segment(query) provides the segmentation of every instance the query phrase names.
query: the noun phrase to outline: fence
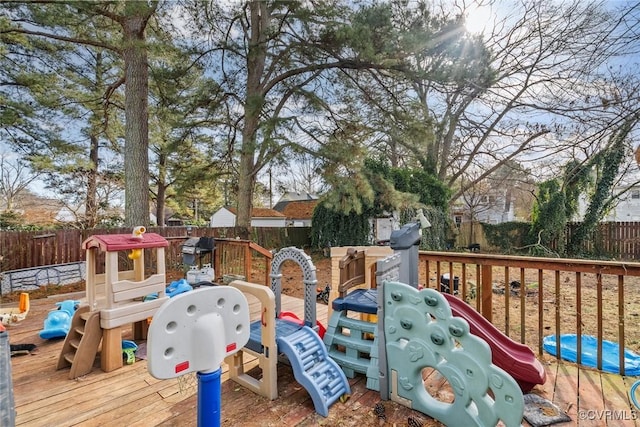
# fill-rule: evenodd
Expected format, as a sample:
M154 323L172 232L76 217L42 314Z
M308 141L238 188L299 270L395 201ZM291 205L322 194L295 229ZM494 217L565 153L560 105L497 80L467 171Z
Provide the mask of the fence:
M604 222L599 224L589 237L582 244L581 253L600 258L604 257L620 260L640 260L640 222ZM467 222L461 224L456 242L456 247L465 248L474 243L479 243L483 251L495 250L486 238L482 222ZM569 223L565 234L566 242L570 239L579 223Z
M57 264L64 264L84 261L85 255L81 247L82 242L91 235L104 234L131 233L131 228L118 228L116 229L94 229L88 230L66 229L62 230L19 232L0 232L0 271L15 270ZM181 246L187 238L205 236L220 238L235 238L237 234L235 228L160 227L149 227L146 231L160 234L169 241L170 246L166 251L166 264L169 269L181 266ZM289 246L308 247L310 243L310 228L305 227L297 228L257 228L253 228L252 241L267 249L274 249Z
M64 285L78 282L84 279L86 274L86 267L84 262L73 262L75 263L60 264L5 271L0 274L0 295L2 295L19 290L24 291L35 289L41 286L54 285Z

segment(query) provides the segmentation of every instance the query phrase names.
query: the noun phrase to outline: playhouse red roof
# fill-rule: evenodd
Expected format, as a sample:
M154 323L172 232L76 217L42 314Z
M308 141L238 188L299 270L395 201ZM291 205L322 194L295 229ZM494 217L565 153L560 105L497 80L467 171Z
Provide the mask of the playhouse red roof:
M141 239L135 237L131 234L129 234L94 235L86 239L82 245L82 249L94 248L98 248L103 251L115 251L151 248L168 247L170 243L163 237L156 233L143 233Z

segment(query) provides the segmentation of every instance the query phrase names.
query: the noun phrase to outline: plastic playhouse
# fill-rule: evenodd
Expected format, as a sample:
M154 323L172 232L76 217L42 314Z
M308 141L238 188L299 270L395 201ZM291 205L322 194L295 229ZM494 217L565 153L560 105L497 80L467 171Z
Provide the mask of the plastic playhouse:
M324 327L316 321L316 281L315 267L308 256L301 249L290 247L281 250L275 254L272 261L271 288L242 281L233 281L229 285L254 296L260 301L262 315L260 320L251 323L249 340L246 346L225 361L229 366L230 378L253 391L272 400L277 398L277 369L278 357L281 353L286 356L292 368L295 378L310 394L316 410L320 415L327 416L329 406L345 394L350 393L349 383L344 373L339 366L329 355L321 337L324 333ZM281 312L281 273L282 263L288 260L294 260L303 270L304 294L304 320L298 319L295 313ZM244 353L257 358L262 374L262 379L257 379L244 372Z
M368 258L366 251L346 250L340 260L340 284L332 287L337 294L331 305L332 311L323 341L325 349L317 351L337 364L348 378L360 373L367 376L367 388L379 391L382 399L391 400L424 413L448 425L492 426L501 421L508 426L520 426L524 410L523 392L546 381L544 368L528 348L508 338L484 319L478 318L472 308L433 289L418 289L417 258L418 226L411 224L392 236L394 254L386 256L389 248ZM232 281L232 286L256 295L263 305L261 322L254 322L249 343L229 361L231 379L271 399L277 398L277 360L273 348L282 353L284 341L278 337L277 323L279 319L279 277L276 254L274 261L271 290L244 282ZM424 387L422 372L426 367L437 371L451 384L455 398L453 403L445 403L434 398ZM249 378L242 370L242 355L245 351L257 357L262 371L262 379ZM294 373L296 380L307 388L319 414L326 415L327 409L313 397L319 387L305 383ZM314 269L303 267L305 290L315 283ZM313 330L315 319L305 313L305 327ZM315 345L304 351L310 359L317 360ZM287 354L295 371L298 358L295 354ZM305 291L305 311L308 298Z
M70 331L67 335L58 362L57 369L70 368L69 378L72 379L90 373L101 342L100 364L103 371L107 372L123 367L123 354L121 330L126 325L133 324L134 339L146 339L148 320L169 297L165 294L165 248L169 246L167 240L155 233L145 233L144 227L136 227L131 234L95 235L90 237L83 242L82 247L86 252L86 303L79 306L71 321ZM134 268L119 272L119 257L124 254L132 263ZM145 257L154 260L157 270L149 276L145 275ZM158 298L145 300L144 296L156 293ZM104 272L98 273L99 269L104 264Z

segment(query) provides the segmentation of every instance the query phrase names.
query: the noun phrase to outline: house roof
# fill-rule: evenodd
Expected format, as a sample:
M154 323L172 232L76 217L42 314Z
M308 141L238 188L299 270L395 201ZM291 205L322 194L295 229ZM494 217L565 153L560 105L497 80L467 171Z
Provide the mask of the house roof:
M308 201L317 200L318 196L314 193L302 192L286 192L278 201L273 208L274 209L282 213L286 207L289 203L301 201Z
M305 201L293 201L288 203L284 208L282 212L287 218L298 219L311 219L313 215L313 212L319 200L307 200Z
M286 216L274 209L264 208L252 208L251 215L252 218L281 218ZM230 208L225 208L235 215L237 215L237 209L229 207Z

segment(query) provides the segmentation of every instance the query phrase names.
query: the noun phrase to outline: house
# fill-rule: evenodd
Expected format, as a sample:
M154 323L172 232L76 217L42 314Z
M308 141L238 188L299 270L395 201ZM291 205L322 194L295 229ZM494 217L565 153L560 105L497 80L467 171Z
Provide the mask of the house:
M468 192L455 201L452 207L452 211L453 219L456 225L467 222L474 221L493 224L515 221L515 199L512 189L499 187L486 189L481 192Z
M317 198L312 200L290 201L286 203L280 212L286 217L286 223L288 227L311 227L313 214L315 208L318 202Z
M629 187L617 186L612 189L612 194L622 194L617 203L610 209L602 220L604 222L633 222L640 221L640 185L636 185ZM587 209L587 202L584 197L580 197L577 217L579 222L583 219Z
M251 227L286 227L286 217L281 213L273 209L263 208L252 208L251 217ZM237 210L236 208L228 207L222 207L210 217L210 227L236 227Z
M273 209L282 213L284 209L290 202L309 201L318 200L318 196L316 194L305 192L300 192L288 191L282 195L282 196L275 205Z

